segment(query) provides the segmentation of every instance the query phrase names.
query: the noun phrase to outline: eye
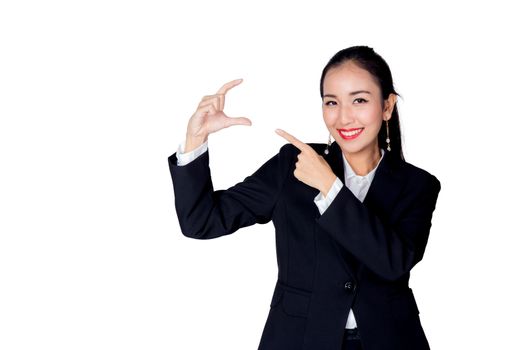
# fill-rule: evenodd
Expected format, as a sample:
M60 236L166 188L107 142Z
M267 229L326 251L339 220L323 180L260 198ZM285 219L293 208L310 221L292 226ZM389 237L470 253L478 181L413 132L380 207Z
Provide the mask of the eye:
M353 101L359 101L359 100L363 101L363 103L368 101L362 98L358 98ZM357 103L360 104L362 103Z
M331 101L327 101L326 100L325 105L330 106L332 106L336 104L336 103L337 102L333 101L329 100Z

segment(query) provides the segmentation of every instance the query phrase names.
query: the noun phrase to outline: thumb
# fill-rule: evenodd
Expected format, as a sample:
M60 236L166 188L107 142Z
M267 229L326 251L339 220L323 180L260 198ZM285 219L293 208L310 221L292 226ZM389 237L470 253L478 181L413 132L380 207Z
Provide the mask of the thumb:
M243 125L250 126L252 125L251 120L245 117L234 117L236 118L229 117L226 122L226 127L232 126L235 125Z

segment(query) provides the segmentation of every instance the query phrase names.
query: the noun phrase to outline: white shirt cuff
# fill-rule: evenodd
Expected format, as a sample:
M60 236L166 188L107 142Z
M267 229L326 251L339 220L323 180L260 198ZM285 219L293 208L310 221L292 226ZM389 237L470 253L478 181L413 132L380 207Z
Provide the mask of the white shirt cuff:
M316 204L321 215L323 214L335 198L344 185L343 184L341 180L337 177L333 184L332 185L326 197L323 196L322 192L318 192L320 193L314 198L315 205Z
M185 153L184 152L185 142L184 140L181 144L180 143L176 154L177 160L177 164L178 166L182 166L186 165L207 151L208 147L208 140L207 140L202 144L196 148L192 151Z

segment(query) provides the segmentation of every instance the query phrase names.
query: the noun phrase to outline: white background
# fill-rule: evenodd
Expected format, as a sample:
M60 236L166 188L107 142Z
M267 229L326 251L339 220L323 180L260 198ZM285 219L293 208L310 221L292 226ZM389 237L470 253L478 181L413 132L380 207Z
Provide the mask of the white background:
M371 45L390 64L396 88L403 98L398 99L406 160L435 174L442 184L425 259L413 269L411 282L432 349L524 349L522 331L524 311L523 194L524 79L523 18L514 1L414 3L358 1L289 2L279 1L3 1L0 6L0 349L256 349L262 332L277 274L273 224L252 226L220 239L202 241L185 238L179 230L167 160L185 136L186 123L203 95L214 93L224 82L242 77L245 81L228 94L225 111L232 116L248 116L254 125L231 127L209 137L211 165L215 189L226 188L250 175L285 142L272 131L281 127L306 142L325 142L328 135L322 119L318 84L322 68L335 52L350 45Z

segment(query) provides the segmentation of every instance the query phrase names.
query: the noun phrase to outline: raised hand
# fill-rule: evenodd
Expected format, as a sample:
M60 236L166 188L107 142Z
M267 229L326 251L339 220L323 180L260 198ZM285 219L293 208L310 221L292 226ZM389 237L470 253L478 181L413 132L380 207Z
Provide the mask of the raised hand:
M206 141L209 134L234 125L251 125L251 121L247 118L243 117L239 117L233 118L228 116L223 112L225 101L225 96L228 91L242 82L242 79L236 79L225 84L218 90L216 94L204 96L199 104L197 109L188 122L186 137L186 145L185 152L190 151Z
M302 142L295 137L285 131L280 129L276 129L276 133L291 143L301 151L298 155L298 160L295 165L294 176L299 180L308 185L317 189L322 192L325 197L336 179L336 176L333 172L330 166L323 157L316 152L312 147Z

